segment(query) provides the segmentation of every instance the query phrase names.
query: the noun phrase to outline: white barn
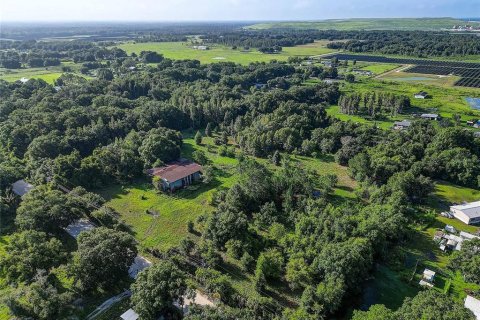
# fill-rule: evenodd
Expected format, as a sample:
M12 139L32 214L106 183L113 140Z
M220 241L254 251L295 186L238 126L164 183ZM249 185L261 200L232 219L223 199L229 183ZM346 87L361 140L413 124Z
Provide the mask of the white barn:
M480 223L480 200L475 202L468 203L461 205L450 206L450 210L455 218L467 224L473 224Z

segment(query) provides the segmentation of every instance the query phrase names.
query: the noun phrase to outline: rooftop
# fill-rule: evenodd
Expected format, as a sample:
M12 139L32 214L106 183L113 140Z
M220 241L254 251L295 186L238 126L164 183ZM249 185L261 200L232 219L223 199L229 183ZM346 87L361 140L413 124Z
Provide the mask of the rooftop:
M467 295L464 306L473 312L477 320L480 320L480 300L477 299L471 296Z
M132 309L130 309L128 310L120 316L121 319L126 320L135 320L139 319L139 315Z
M173 182L179 180L202 170L202 166L196 163L184 159L179 161L170 163L166 166L157 168L148 169L148 173L154 176L157 176L169 182Z
M34 188L34 186L27 182L23 180L19 180L12 184L12 190L16 195L21 196L25 195L27 193L32 189Z
M460 205L455 205L450 207L451 210L457 210L462 212L467 216L470 218L476 217L480 216L480 201L475 201L477 202L473 202Z
M72 223L65 228L66 232L74 238L76 239L79 235L82 232L91 230L95 228L95 225L92 223L87 219L80 219L75 222Z

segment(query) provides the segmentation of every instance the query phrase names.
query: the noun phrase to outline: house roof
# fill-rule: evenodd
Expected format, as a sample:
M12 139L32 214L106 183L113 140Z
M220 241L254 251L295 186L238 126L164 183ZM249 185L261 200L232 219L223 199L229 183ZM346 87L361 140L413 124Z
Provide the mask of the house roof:
M436 273L433 271L429 269L425 269L423 273L424 277L428 278L432 278L434 277Z
M65 228L66 232L74 238L76 239L79 235L82 232L91 230L95 228L95 225L87 219L80 219L72 223Z
M460 233L460 237L464 238L466 240L471 240L475 238L480 238L480 237L466 232L461 231Z
M401 120L403 121L398 121L394 122L394 125L399 126L403 126L407 127L411 125L411 121L407 120Z
M130 277L135 279L139 272L149 267L152 263L148 260L145 258L141 256L136 256L133 263L129 268L128 272Z
M473 312L477 320L480 320L480 300L477 299L471 296L467 295L464 305L465 307Z
M132 309L130 309L128 310L120 316L121 319L126 320L135 320L139 319L139 315Z
M431 114L427 113L425 114L421 114L421 117L424 118L437 118L438 116L438 114Z
M427 94L427 92L423 91L421 91L417 93L416 92L415 96L419 95L422 96L426 96Z
M32 189L35 187L23 180L19 180L12 184L12 190L16 195L21 196L25 195L27 193Z
M202 170L202 166L196 163L186 160L179 160L181 161L171 163L164 167L155 168L148 170L148 173L154 176L157 176L168 182L173 182L179 180Z
M470 218L473 218L480 217L480 201L475 201L477 202L473 202L460 205L451 206L450 209L453 210L457 210L463 212L464 214Z

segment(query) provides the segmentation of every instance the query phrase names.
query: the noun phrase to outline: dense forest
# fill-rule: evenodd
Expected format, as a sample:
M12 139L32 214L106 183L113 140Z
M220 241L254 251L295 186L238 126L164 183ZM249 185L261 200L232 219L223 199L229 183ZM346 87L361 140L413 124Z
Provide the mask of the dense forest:
M145 170L182 158L183 131L196 131L198 144L203 136L213 137L229 157L238 159L236 183L211 195L214 212L188 225L197 238L183 240L180 246L164 252L149 247L149 253L161 261L142 273L132 285L132 305L143 319L157 319L161 313L180 320L174 304L197 285L221 303L218 308L195 306L185 319L326 319L341 316L361 292L363 282L369 278L376 264L389 259L388 253L409 237L412 225L425 218L418 205L425 204L438 179L464 186L480 188L480 139L460 127L442 127L421 119L404 131L383 130L373 125L342 121L327 115L326 107L338 104L346 114L399 114L410 107L409 97L374 91L342 95L339 84L320 81L337 69L303 65L292 59L288 62L254 63L247 66L224 62L202 64L194 60L171 60L149 50L129 57L124 50L90 42L40 43L15 43L1 55L3 66L50 66L66 56L89 70L97 68L96 79L89 80L67 72L56 80L55 86L34 78L24 83L0 81L0 218L14 234L0 261L1 272L12 289L5 302L12 314L22 319L57 319L70 317L76 301L110 289L129 285L124 278L139 249L130 229L95 191L115 183L126 184L145 176ZM351 39L331 45L357 52L376 52L425 56L479 54L478 38L416 32L364 32L314 31L274 33L250 32L206 34L204 41L233 46L271 48L309 43L317 39ZM453 300L435 291L426 291L406 300L396 312L381 305L353 313L353 319L473 319L471 313ZM360 184L355 198L339 204L330 199L339 178L332 174L321 175L291 160L291 154L316 158L332 156L338 164L349 167L349 174ZM242 295L233 287L231 276L223 267L225 256L240 262L242 272L253 276L255 289L260 297ZM66 247L64 228L82 216L102 225L93 231L80 234L74 249ZM479 282L472 245L454 257L463 271L475 284ZM267 284L281 286L300 297L298 305L285 308L266 291ZM10 185L21 178L37 186L21 200L12 196ZM72 279L73 291L64 292L51 271L64 265ZM194 159L209 167L204 155L197 152ZM303 83L312 76L319 81L309 86ZM150 63L142 69L131 68L140 63ZM64 185L74 190L64 194Z

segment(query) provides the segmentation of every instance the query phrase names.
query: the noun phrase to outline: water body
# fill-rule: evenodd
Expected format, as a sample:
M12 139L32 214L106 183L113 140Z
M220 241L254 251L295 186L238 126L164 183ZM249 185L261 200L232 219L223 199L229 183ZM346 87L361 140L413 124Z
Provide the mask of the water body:
M473 109L480 110L480 98L474 98L468 97L466 98L465 98L468 103Z

